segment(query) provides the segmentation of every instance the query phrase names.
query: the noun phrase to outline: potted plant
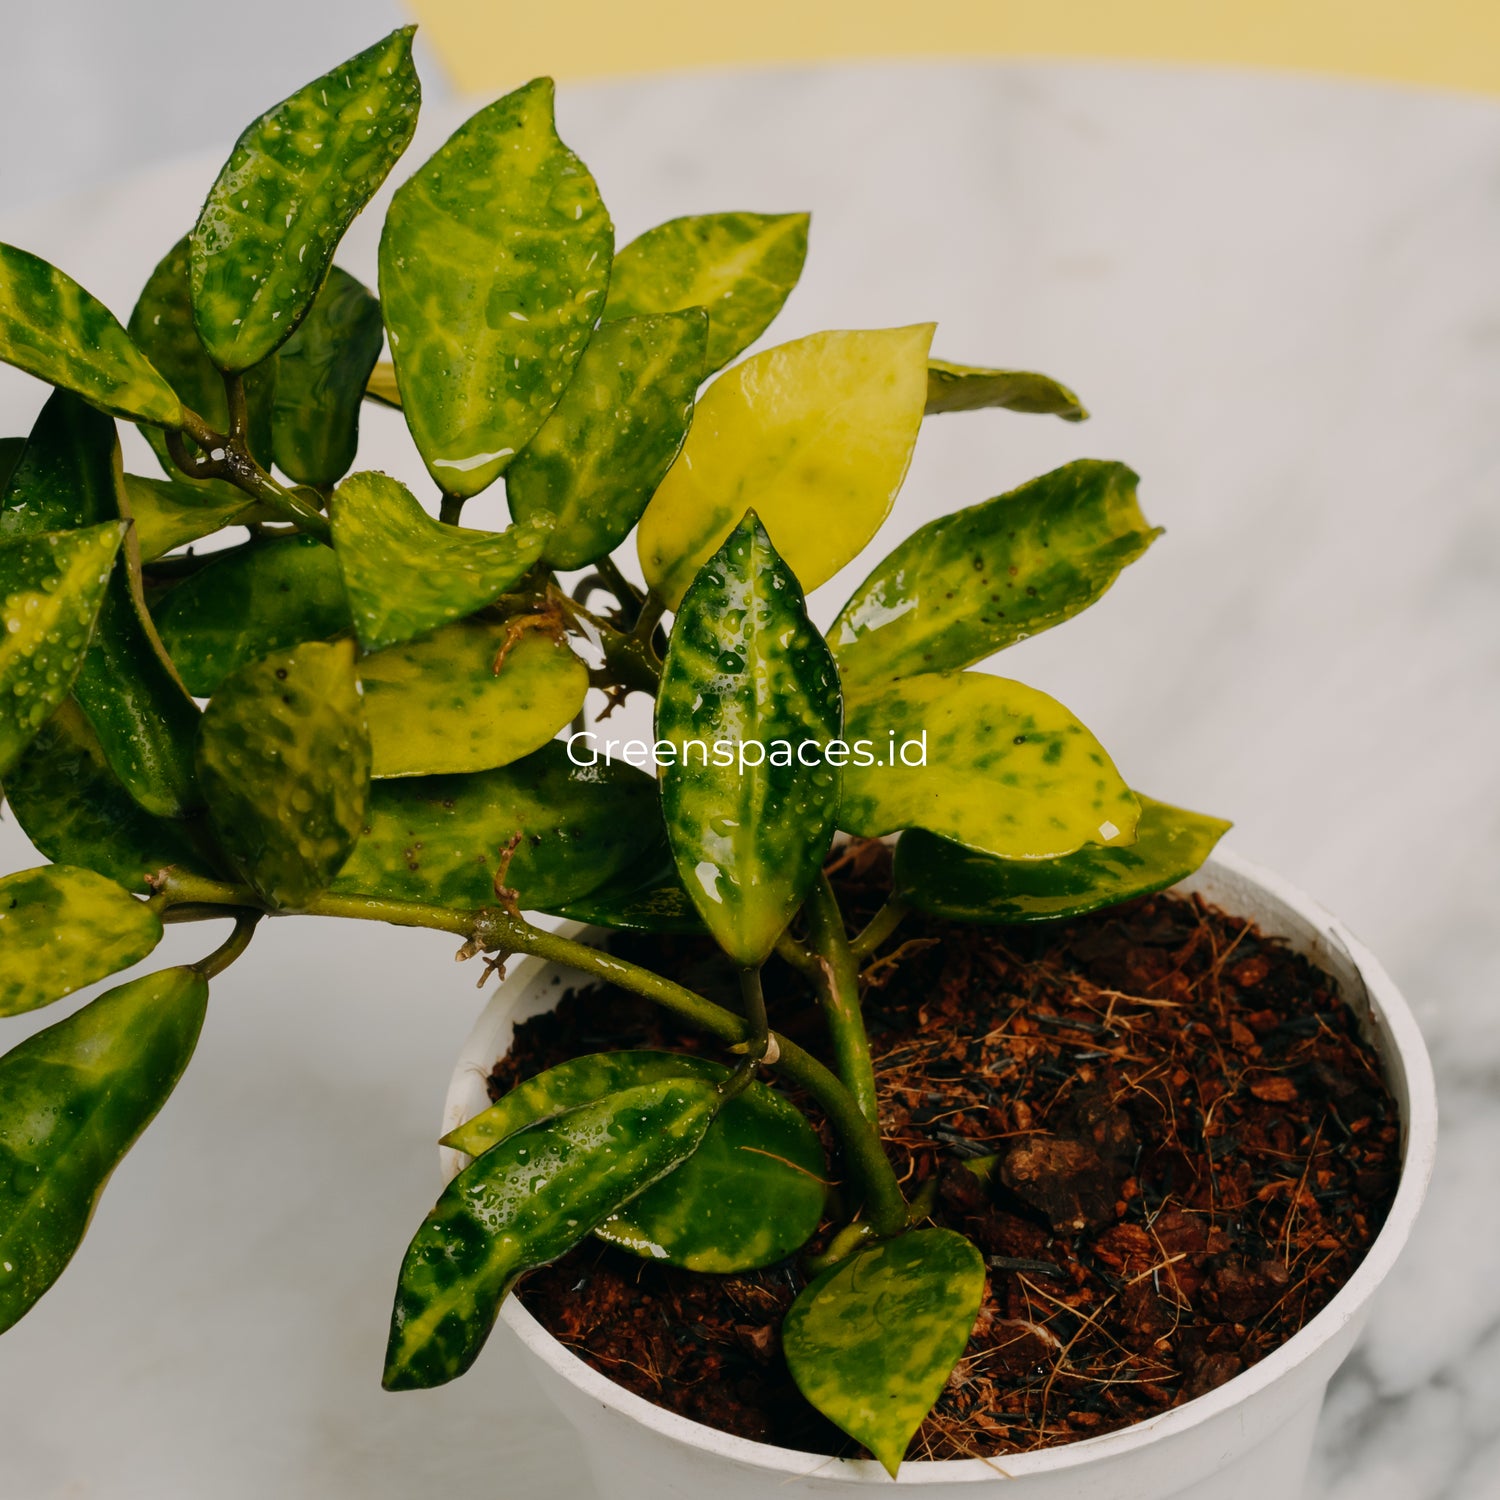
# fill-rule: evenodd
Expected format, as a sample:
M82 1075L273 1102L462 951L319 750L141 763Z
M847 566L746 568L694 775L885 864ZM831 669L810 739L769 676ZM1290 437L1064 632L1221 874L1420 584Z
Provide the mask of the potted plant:
M168 923L233 917L232 934L201 961L123 982L0 1057L0 1329L22 1317L64 1270L107 1178L190 1062L211 983L272 914L313 914L442 929L489 970L530 955L492 1000L455 1075L444 1140L450 1181L401 1262L384 1379L391 1390L438 1386L466 1371L502 1315L593 1441L608 1493L818 1493L852 1483L989 1484L1010 1494L1229 1495L1228 1484L1294 1485L1321 1389L1411 1224L1431 1159L1432 1086L1411 1017L1374 962L1295 892L1212 851L1227 824L1134 793L1089 730L1050 696L973 668L1002 648L1088 608L1154 540L1125 465L1084 459L922 527L870 570L825 636L803 597L860 555L889 512L925 417L987 407L1083 419L1073 393L1043 375L934 361L931 326L819 333L730 363L764 332L801 274L807 216L725 212L669 221L619 249L594 179L554 132L551 82L539 79L481 110L395 191L381 236L379 297L332 263L340 238L410 142L420 96L406 28L306 86L245 130L189 234L165 253L125 326L59 269L0 246L0 356L55 387L28 438L0 447L0 779L14 815L52 864L0 880L0 1013L30 1012L145 959ZM598 1246L711 1288L776 1267L783 1305L751 1334L765 1371L834 1434L819 1453L744 1438L648 1402L560 1345L514 1294L520 1279ZM1168 1369L1176 1330L1131 1323L1098 1403L999 1472L980 1441L902 1466L911 1441L998 1324L1022 1323L1052 1372L1012 1383L1049 1395L1078 1338L1147 1283L1188 1321L1191 1270L1248 1354L1201 1342ZM436 517L395 478L353 469L363 399L399 406L437 492ZM875 1069L903 1024L940 1038L950 1069L892 1096ZM1157 1192L1161 1152L1117 1096L1149 1094L1195 1184ZM1231 1310L1295 1283L1302 1311L1256 1340ZM647 1046L591 1046L591 1027L618 1028L629 996L660 1018ZM610 740L609 713L632 693L654 700L654 738ZM1006 1317L1030 1274L1075 1330L1065 1347L1045 1315ZM124 474L115 420L143 431L166 477ZM462 526L465 503L504 477L510 526ZM1170 1063L1193 1036L1223 1064L1216 1084ZM634 532L647 588L628 583L615 555ZM1111 963L1149 976L1150 994L1110 985ZM516 1022L551 1014L550 1040L522 1043ZM1185 881L1225 909L1153 895ZM1250 1165L1301 1153L1301 1177ZM597 987L563 999L562 969ZM1149 1417L1119 1394L1151 1386ZM1010 1234L1052 1257L1003 1253Z

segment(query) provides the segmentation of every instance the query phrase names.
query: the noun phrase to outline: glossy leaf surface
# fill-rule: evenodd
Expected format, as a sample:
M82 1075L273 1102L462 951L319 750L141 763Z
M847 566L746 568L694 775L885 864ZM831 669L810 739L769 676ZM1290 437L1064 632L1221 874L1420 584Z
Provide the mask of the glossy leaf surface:
M207 198L191 236L191 288L196 323L205 348L221 370L248 370L282 345L311 307L346 228L377 190L412 137L420 102L420 87L411 56L412 27L400 29L309 84L257 119L242 133Z
M483 1155L451 1182L407 1249L396 1293L383 1384L390 1390L429 1388L456 1378L472 1364L489 1333L502 1299L521 1272L556 1259L622 1206L681 1163L698 1146L720 1102L717 1088L701 1079L673 1078L630 1088L521 1131Z
M351 630L352 621L336 559L330 549L309 536L271 538L227 553L175 586L156 609L156 623L167 650L189 691L197 696L211 696L228 677L256 659L302 642L318 640Z
M332 509L333 542L361 644L371 651L412 639L432 629L467 616L509 590L540 559L548 529L538 524L514 526L501 534L445 525L428 515L400 483L378 472L362 472L346 478L335 493Z
M1136 498L1137 476L1123 464L1084 460L1063 466L1007 494L935 520L914 532L880 563L845 604L829 636L846 685L867 684L886 678L962 668L1082 612L1107 590L1124 567L1141 556L1161 532L1145 523Z
M1086 847L1057 859L1037 861L1000 860L919 830L904 832L895 849L894 890L907 904L935 915L966 922L1012 924L1074 916L1170 887L1198 869L1231 825L1225 821L1161 803L1137 793L1141 811L1134 845L1115 848Z
M992 408L1001 408L1021 413L1054 415L1073 422L1085 420L1089 415L1073 391L1047 376L1032 372L968 366L933 360L929 365L926 411L928 415Z
M676 761L661 774L661 802L674 859L690 898L716 940L739 966L755 966L764 960L817 874L830 842L839 800L839 774L816 756L813 766L799 762L796 750L809 740L819 747L840 733L841 705L837 675L829 648L807 618L800 588L753 513L734 532L696 577L678 611L663 669L656 711L656 736L676 746ZM742 747L727 767L711 751L719 740ZM755 751L766 759L751 765Z
M507 765L541 748L581 709L588 686L587 667L566 645L541 632L528 630L507 647L507 626L501 622L459 621L408 644L390 647L366 657L359 663L373 750L373 774L381 778L479 771ZM498 674L494 667L503 650L506 656Z
M25 251L0 243L0 358L55 386L77 393L99 409L130 420L173 426L181 421L181 401L107 308L59 269Z
M551 79L534 80L472 116L394 195L380 244L380 291L405 417L432 478L448 494L471 497L491 483L532 439L565 389L602 309L613 247L613 229L592 176L555 133Z
M666 933L702 933L706 930L682 883L663 833L659 846L601 886L583 896L553 909L553 914L581 922L614 929Z
M675 609L700 566L718 549L748 509L754 509L804 590L814 589L860 552L884 520L907 471L922 417L932 324L898 329L819 333L757 354L719 377L701 397L684 449L641 518L638 546L646 581Z
M680 217L651 229L623 248L615 258L604 318L610 320L702 306L710 316L706 374L720 369L763 333L780 310L800 276L806 256L809 221L807 213L776 215L733 212Z
M518 522L545 516L556 522L543 554L557 568L581 568L614 551L635 525L678 452L691 424L695 392L703 377L708 322L700 308L679 313L633 318L603 325L595 332L553 414L507 470L506 485L511 513Z
M805 1288L788 1311L782 1327L782 1344L788 1366L802 1394L836 1425L868 1448L894 1478L910 1442L963 1354L984 1294L984 1260L972 1242L949 1229L918 1229L862 1251L824 1272Z
M232 486L215 481L199 483L125 475L125 489L134 524L134 534L142 562L149 562L183 545L211 535L232 524L271 519L253 499Z
M86 868L50 864L0 878L0 1017L39 1008L146 958L160 940L163 927L158 916L114 882Z
M839 825L849 832L870 838L908 828L923 828L978 850L1013 859L1047 859L1072 852L1087 843L1122 845L1133 841L1139 805L1097 740L1065 707L1042 692L1013 681L977 673L919 675L850 700L845 739L870 741L876 764L846 768ZM903 744L921 743L925 734L925 765L890 764Z
M119 985L53 1026L31 1036L0 1059L0 1333L18 1321L58 1278L77 1248L108 1177L164 1103L190 1059L203 1023L208 984L189 968L173 968Z
M223 850L269 905L295 908L325 888L346 860L364 824L369 796L370 748L351 640L329 644L310 642L259 659L225 681L204 713L198 749L200 775L213 825Z

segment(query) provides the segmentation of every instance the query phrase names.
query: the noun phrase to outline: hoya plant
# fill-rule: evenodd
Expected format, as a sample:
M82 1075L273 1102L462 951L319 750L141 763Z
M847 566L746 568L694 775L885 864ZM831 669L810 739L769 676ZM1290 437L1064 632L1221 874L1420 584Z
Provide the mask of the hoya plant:
M294 913L440 929L461 939L460 957L536 954L649 999L717 1042L722 1059L639 1051L583 1055L528 1080L447 1139L470 1159L417 1231L400 1269L383 1381L392 1390L439 1386L470 1367L516 1279L590 1236L710 1276L796 1259L807 1279L780 1332L786 1362L806 1398L893 1471L962 1353L984 1289L981 1253L905 1196L881 1141L879 1091L861 1013L861 973L912 910L968 923L1025 923L1079 913L1168 886L1197 867L1227 825L1134 793L1091 732L1051 696L973 666L1092 605L1154 539L1124 464L1083 459L923 526L869 569L825 635L803 597L858 557L887 517L926 418L987 407L1083 419L1073 393L1043 375L934 360L932 325L817 333L734 361L763 334L800 276L808 216L725 211L666 222L620 248L594 178L554 131L552 83L539 78L479 111L393 193L380 241L378 294L333 263L341 237L411 141L420 99L409 30L399 30L310 84L247 127L185 236L168 245L124 325L61 269L0 245L0 356L53 387L29 435L0 444L0 779L12 814L51 863L0 879L0 1015L33 1011L146 959L169 924L233 918L230 937L198 961L124 981L0 1057L0 1330L30 1310L74 1254L105 1181L190 1063L214 977L242 953L265 917ZM643 933L706 933L739 974L737 1010L536 920L538 913ZM853 934L823 867L839 834L896 840L890 901ZM430 482L425 501L386 473L353 471L363 401L399 407ZM774 1031L760 976L777 953L827 1025L818 1056ZM610 750L600 720L632 693L654 698L654 740ZM161 463L158 476L124 472L117 422L134 423ZM646 588L630 584L618 558L633 537ZM481 495L486 527L461 524Z

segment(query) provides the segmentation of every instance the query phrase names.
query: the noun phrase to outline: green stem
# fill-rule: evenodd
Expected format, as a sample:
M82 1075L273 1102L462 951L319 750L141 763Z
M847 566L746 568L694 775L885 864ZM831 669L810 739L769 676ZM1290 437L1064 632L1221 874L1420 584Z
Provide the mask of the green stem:
M771 1052L771 1039L762 985L760 967L740 970L740 987L749 1033L745 1041L735 1049L744 1051L744 1058L731 1075L720 1087L720 1093L726 1101L737 1096L753 1081L756 1072Z
M440 503L439 519L444 523L456 526L459 524L466 497L443 493Z
M859 994L859 969L847 937L843 915L827 876L820 874L803 907L808 926L808 946L817 961L818 973L814 982L825 1018L839 1075L853 1095L866 1119L878 1127L878 1096Z
M908 905L893 895L874 915L867 925L849 945L857 963L862 966L893 933L910 910Z
M595 567L601 579L613 594L619 605L627 628L633 627L639 618L644 596L625 577L611 556L607 555L596 562Z
M220 947L190 967L206 980L214 978L231 964L244 952L262 915L260 911L240 910L235 914L235 925L230 935ZM220 910L219 915L227 914Z

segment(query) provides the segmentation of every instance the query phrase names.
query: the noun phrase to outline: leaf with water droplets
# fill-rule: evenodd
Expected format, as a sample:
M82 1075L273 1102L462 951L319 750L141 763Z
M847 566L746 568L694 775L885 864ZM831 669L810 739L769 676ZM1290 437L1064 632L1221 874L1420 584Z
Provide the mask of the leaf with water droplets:
M377 190L412 137L420 102L420 86L411 55L412 27L404 27L315 80L257 119L242 133L207 198L191 236L191 285L195 320L204 345L221 370L246 371L277 349L301 322L319 291L343 232Z
M471 497L493 482L541 427L566 387L602 310L613 248L613 228L590 173L555 134L552 80L540 77L475 114L395 193L380 244L380 291L403 408L410 430L433 479L449 495Z
M199 771L213 827L225 852L269 906L300 907L326 887L347 859L364 823L369 798L370 748L351 640L329 644L310 642L259 659L229 678L214 695L204 713L198 748Z
M1085 421L1089 414L1072 391L1049 377L1033 372L968 366L933 360L929 363L926 415L1000 408L1022 413L1054 415L1071 422Z
M656 713L657 740L672 742L675 754L661 776L661 800L674 859L691 900L714 937L736 963L749 968L764 961L817 875L832 835L839 797L839 773L821 757L821 747L840 733L841 705L836 669L827 645L807 617L801 589L752 512L697 574L678 611L662 673ZM715 752L719 741L736 746L727 766ZM803 760L798 754L810 743L819 753Z
M124 481L128 505L134 524L133 534L143 563L154 560L180 546L214 534L232 524L281 519L239 489L218 481L191 482L126 474Z

